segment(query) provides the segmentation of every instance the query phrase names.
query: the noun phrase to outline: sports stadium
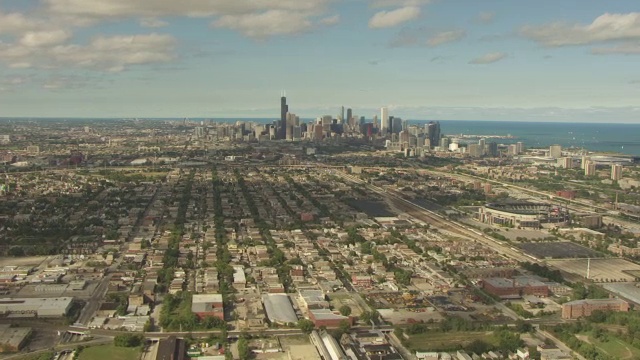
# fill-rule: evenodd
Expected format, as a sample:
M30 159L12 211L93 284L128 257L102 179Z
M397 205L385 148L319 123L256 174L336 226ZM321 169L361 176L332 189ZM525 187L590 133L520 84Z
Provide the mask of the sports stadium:
M521 228L533 228L537 229L543 227L559 226L568 225L570 221L569 213L567 209L557 205L542 203L536 203L521 201L506 201L502 202L487 203L479 209L478 220L484 223Z

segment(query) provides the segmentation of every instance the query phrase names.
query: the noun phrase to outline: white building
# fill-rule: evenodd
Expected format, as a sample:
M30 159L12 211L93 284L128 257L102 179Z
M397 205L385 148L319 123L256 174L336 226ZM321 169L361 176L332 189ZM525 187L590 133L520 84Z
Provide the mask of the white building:
M551 145L549 149L549 157L557 159L562 157L562 149L561 145Z
M622 176L623 166L619 164L612 164L611 169L611 180L612 180L616 181L622 179Z
M381 133L386 134L384 133L388 132L389 122L388 108L386 107L382 107L380 111L381 112L380 121L380 125Z

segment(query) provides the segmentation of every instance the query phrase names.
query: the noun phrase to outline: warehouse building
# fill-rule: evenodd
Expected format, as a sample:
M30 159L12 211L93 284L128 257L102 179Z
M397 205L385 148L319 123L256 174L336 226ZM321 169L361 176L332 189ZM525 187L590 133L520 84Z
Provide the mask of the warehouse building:
M192 312L202 319L208 316L215 317L224 320L224 312L223 299L221 294L197 294L192 296Z
M0 315L11 317L65 317L72 306L73 301L73 297L59 297L57 298L0 298Z
M0 324L0 353L7 352L16 352L21 350L27 343L32 332L32 328L20 327L13 327L9 324Z
M309 311L309 319L314 323L315 327L319 328L323 326L327 328L336 328L340 327L341 323L346 322L352 327L354 323L354 317L345 316L327 309L314 309Z
M284 294L265 294L261 297L263 302L267 316L270 322L279 324L296 323L298 320L288 295Z

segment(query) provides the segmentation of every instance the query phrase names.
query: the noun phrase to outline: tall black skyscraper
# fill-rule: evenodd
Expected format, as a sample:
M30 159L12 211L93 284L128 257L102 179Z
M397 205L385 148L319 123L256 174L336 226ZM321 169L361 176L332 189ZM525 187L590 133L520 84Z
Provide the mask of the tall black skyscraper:
M284 92L281 97L281 115L277 133L278 133L277 139L285 139L286 137L286 127L287 125L286 120L286 116L288 112L288 106L286 100L286 95Z
M431 147L439 146L440 144L440 136L441 138L440 126L439 122L436 122L432 121L427 124L427 129L428 137L430 141Z
M344 123L350 124L352 116L352 109L350 108L348 108L346 112L346 118L344 119L343 120Z

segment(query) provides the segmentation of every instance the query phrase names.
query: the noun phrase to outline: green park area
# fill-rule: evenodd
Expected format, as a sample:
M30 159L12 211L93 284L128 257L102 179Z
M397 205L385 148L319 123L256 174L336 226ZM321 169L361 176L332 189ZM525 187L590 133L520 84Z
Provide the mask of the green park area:
M98 346L90 347L83 349L79 355L78 360L109 360L113 359L124 360L138 360L140 357L140 347L118 347L114 345L102 345Z
M498 342L492 337L493 331L478 331L476 332L443 332L439 333L433 332L411 335L403 342L407 347L413 351L444 351L465 348L473 342L477 340L486 342L494 346L498 346Z

